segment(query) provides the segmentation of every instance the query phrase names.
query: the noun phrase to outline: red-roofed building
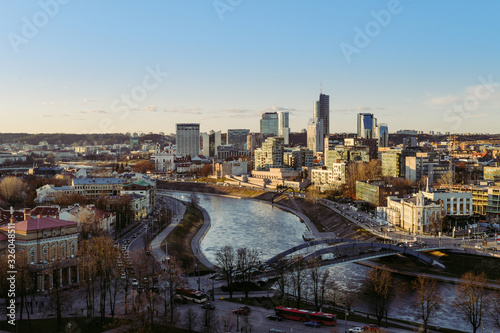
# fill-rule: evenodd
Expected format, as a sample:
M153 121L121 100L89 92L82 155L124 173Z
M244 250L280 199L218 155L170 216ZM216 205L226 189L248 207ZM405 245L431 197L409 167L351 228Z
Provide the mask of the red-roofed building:
M14 229L16 259L24 256L28 263L32 265L36 273L37 285L38 290L45 290L52 289L55 285L64 286L78 281L78 271L76 257L78 250L78 238L79 234L76 222L62 220L52 217L40 217L36 218L26 215L27 219L17 222L15 220L15 213L9 224L0 227L0 252L4 253L9 244L8 234L10 229Z
M26 208L22 210L14 210L13 214L15 221L22 221L28 219L32 216L51 217L58 218L59 214L59 206L38 206L32 209ZM11 214L10 210L5 210L0 207L0 226L10 222Z

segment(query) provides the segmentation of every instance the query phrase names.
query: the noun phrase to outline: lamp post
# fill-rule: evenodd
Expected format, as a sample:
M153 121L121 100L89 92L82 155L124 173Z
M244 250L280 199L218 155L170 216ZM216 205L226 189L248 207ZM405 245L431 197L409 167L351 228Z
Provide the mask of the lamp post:
M347 320L348 312L346 309L345 314L345 332L347 333Z

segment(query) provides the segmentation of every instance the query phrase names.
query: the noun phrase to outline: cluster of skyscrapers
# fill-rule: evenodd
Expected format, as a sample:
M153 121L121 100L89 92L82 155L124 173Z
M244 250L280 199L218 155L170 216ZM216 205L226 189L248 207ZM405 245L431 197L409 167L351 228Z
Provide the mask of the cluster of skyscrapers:
M289 112L285 111L263 112L260 122L260 133L251 133L249 129L228 129L225 140L221 131L205 133L200 133L200 124L177 124L177 154L186 155L193 157L201 153L207 157L224 158L229 156L254 155L256 149L269 145L287 147L290 143L290 127ZM313 117L309 119L307 126L307 147L313 155L324 154L326 161L326 152L333 149L333 146L338 144L330 134L330 96L320 92L318 100L314 101L313 108ZM357 118L357 139L363 140L362 145L372 144L376 154L376 148L387 147L389 134L387 124L379 123L372 113L358 113ZM262 158L254 164L268 165L282 165L282 160L271 162L267 161L268 157L259 153ZM284 148L275 149L271 150L270 156L276 155L273 151L280 151ZM280 140L270 140L265 144L267 138L280 138Z

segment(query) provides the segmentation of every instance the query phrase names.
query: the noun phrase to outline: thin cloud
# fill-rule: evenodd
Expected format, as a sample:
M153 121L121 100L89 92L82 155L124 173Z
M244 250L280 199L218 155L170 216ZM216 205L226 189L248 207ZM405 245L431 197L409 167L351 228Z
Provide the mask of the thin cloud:
M45 106L55 106L60 104L57 102L52 101L50 102L42 102L41 104Z
M38 116L41 118L54 118L65 117L69 117L69 115L67 114L42 114Z
M360 112L375 111L379 111L386 110L386 108L382 107L377 107L363 106L359 106L355 108L336 109L335 109L332 111L348 113L349 112Z
M84 98L82 102L83 104L87 104L96 102L96 101L91 99L85 98Z
M172 108L168 108L163 110L163 112L171 113L188 114L200 115L202 114L201 110L202 112L201 108L192 107L188 108L180 107L176 107Z
M292 112L296 111L296 109L284 107L278 106L271 106L271 107L264 109L264 111L269 112L276 112L281 111L288 112Z
M109 112L102 110L80 110L82 111L78 111L75 113L82 114L106 114Z

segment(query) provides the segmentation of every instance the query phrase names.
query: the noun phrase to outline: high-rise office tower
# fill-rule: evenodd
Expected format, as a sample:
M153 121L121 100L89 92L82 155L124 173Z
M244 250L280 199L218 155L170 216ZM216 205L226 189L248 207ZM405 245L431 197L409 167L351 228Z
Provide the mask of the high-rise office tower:
M388 129L388 125L385 123L380 123L379 125L375 127L374 132L374 137L372 138L377 139L378 147L388 147L388 140L389 136Z
M217 149L221 144L221 131L214 132L213 130L209 133L203 133L201 134L203 146L202 151L203 149L203 155L210 157L216 157L217 155Z
M262 117L260 121L260 132L262 137L265 138L271 136L278 136L279 134L279 124L278 113L276 112L267 112L262 114Z
M199 124L191 123L180 123L176 125L176 138L177 154L188 155L192 157L199 155L200 151L200 137Z
M307 132L307 147L312 150L315 154L318 152L324 152L324 136L323 132L324 128L322 119L315 118L311 118L308 123Z
M290 132L289 123L289 112L283 111L282 111L278 113L279 132L278 135L284 138L284 144L287 145L289 144L289 136Z
M373 114L369 113L359 113L357 119L357 136L360 138L369 139L374 138L373 132L375 128L377 125L377 121Z
M314 107L313 116L314 118L318 118L323 120L323 132L324 136L328 136L329 134L330 120L329 122L330 116L329 95L324 94L320 92L319 100L314 102Z
M247 137L251 130L247 129L228 129L227 134L227 143L228 145L232 145L236 150L244 150L247 143Z

